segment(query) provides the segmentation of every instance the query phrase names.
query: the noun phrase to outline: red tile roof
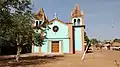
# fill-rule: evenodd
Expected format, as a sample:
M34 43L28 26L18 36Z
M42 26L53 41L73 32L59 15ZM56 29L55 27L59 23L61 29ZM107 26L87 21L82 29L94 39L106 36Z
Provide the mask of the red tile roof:
M80 11L79 5L77 4L76 4L74 9L72 13L72 19L74 17L78 17L82 16L81 12Z

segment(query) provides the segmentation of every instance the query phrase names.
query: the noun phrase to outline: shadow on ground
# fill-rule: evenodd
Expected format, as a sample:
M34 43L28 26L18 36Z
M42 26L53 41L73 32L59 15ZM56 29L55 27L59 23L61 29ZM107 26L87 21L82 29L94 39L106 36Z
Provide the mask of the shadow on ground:
M53 62L54 61L61 60L63 59L61 58L65 56L52 56L53 57L45 56L42 57L38 56L30 56L32 57L27 57L21 58L21 62L19 63L15 62L15 58L8 59L0 60L0 67L4 67L8 66L13 67L19 66L30 65L34 65L39 64L39 65Z
M85 53L93 53L93 51L88 51Z

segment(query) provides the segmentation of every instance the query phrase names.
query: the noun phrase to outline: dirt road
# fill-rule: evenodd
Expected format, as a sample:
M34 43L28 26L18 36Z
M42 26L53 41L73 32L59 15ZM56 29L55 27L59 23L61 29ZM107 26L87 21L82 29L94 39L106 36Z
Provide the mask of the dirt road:
M51 63L48 63L44 65L41 65L40 67L120 67L120 51L109 51L104 50L100 51L94 51L96 52L86 54L85 58L82 62L81 59L81 55L80 54L70 55L65 56L62 60ZM40 66L38 65L37 67L38 67Z

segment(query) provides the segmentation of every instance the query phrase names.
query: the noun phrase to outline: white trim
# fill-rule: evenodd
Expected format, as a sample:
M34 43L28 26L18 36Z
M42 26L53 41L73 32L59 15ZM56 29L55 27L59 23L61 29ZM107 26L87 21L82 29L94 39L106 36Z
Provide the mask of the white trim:
M51 52L50 47L51 49L50 45L52 45L52 41L48 40L48 46L47 47L48 53L51 53L50 50Z
M61 41L59 41L59 53L63 52L62 51Z
M39 20L36 20L35 21L35 27L36 25L36 21L38 21L38 25L39 24Z

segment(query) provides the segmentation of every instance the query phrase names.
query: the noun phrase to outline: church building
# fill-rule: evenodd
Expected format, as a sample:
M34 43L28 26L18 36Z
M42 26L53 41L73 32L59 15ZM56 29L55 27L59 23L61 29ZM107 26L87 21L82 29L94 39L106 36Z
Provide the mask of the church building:
M50 29L45 31L47 32L47 35L44 43L45 44L41 46L41 47L33 45L32 48L32 52L35 53L39 53L39 52L51 54L51 53L58 54L62 54L67 53L74 54L78 52L83 52L84 50L84 31L85 27L84 20L84 15L83 11L80 11L79 5L75 5L75 7L71 13L70 21L67 23L66 23L58 18L58 17L53 18L55 19L50 20L48 25ZM41 10L36 14L38 16L36 17L35 18L35 22L34 22L32 27L34 27L34 31L36 31L36 29L35 26L40 23L47 23L44 21L48 21L47 17L46 17L43 9L39 9ZM38 29L37 32L40 34L41 34L41 33ZM40 21L39 23L37 22Z

